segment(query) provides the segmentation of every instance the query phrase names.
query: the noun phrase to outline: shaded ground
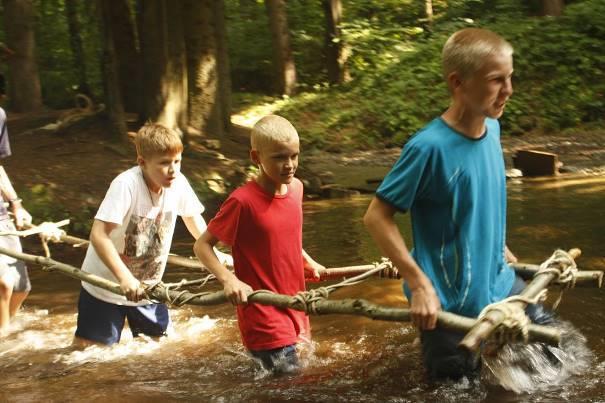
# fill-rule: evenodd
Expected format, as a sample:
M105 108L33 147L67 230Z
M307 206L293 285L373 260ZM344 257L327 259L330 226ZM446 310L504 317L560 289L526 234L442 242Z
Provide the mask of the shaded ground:
M111 140L99 120L58 133L50 131L32 130L59 119L66 111L52 111L34 115L18 115L9 113L8 125L13 153L12 157L2 161L9 175L37 221L51 218L56 219L71 217L75 223L71 230L82 233L87 233L86 223L91 220L111 181L117 174L135 164L135 150L131 143ZM248 157L248 128L236 126L230 138L221 140L220 144L202 139L187 147L184 154L183 171L208 208L210 218L221 201L235 187L244 181L250 163ZM399 147L370 151L358 151L344 154L302 150L300 174L311 192L321 193L320 185L338 184L345 188L371 191L400 155ZM571 134L559 135L531 135L502 138L508 168L511 168L511 157L518 149L533 149L557 153L568 172L605 173L605 131L579 131Z

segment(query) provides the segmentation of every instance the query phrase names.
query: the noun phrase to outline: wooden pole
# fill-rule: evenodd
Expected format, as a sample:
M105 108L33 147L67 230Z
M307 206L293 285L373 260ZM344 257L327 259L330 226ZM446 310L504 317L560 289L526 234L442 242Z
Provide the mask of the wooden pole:
M363 316L377 320L406 322L410 320L410 314L409 309L387 307L378 305L362 299L345 299L341 300L320 300L315 303L315 313L319 315L328 314L339 314ZM73 266L62 263L49 258L17 252L0 247L0 254L11 256L17 259L45 266L48 270L60 272L74 278L87 282L116 294L124 295L118 284L81 270ZM146 291L151 298L158 301L171 303L183 301L187 304L202 306L215 305L228 302L223 291L194 294L187 291L175 291L159 286ZM305 307L295 298L291 296L264 292L249 295L249 302L305 311ZM438 326L451 330L468 331L474 324L476 320L441 311L438 315ZM530 340L543 342L558 346L560 339L560 333L557 329L530 324L529 331Z
M575 274L575 285L582 286L602 288L603 282L604 272L602 271L583 270L578 268L578 270ZM531 280L538 271L540 267L539 265L524 263L513 263L509 264L515 271L515 272L525 280ZM555 280L555 284L559 283Z
M470 351L477 351L483 341L487 339L505 319L505 314L499 310L489 310L484 317L477 321L458 345ZM558 274L550 272L546 272L536 275L533 279L519 295L526 298L530 299L534 298L554 280L558 277ZM577 258L582 252L578 249L573 249L568 252L573 259ZM527 303L520 301L513 301L509 304L517 305L525 309Z

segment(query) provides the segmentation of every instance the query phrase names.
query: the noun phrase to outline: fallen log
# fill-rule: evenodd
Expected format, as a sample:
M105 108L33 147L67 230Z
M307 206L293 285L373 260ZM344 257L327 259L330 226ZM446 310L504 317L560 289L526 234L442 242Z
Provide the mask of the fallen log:
M459 344L459 346L470 351L477 351L480 347L482 342L489 338L496 329L506 318L505 314L500 310L488 310L482 318L478 319ZM554 280L558 278L558 274L546 271L538 273L533 277L533 279L519 295L524 298L531 299L536 297ZM580 249L572 249L568 253L574 259L580 256L581 253ZM524 309L528 304L523 301L512 301L508 304L519 306Z
M354 299L332 300L321 299L314 302L313 314L339 314L363 316L377 320L406 322L410 320L410 313L409 309L382 306L362 299ZM25 261L41 265L50 271L57 271L79 280L84 281L119 295L124 295L119 285L103 278L87 273L76 267L45 257L16 252L0 246L0 253ZM148 288L146 292L151 299L172 304L188 304L202 306L215 305L227 302L224 292L220 291L195 294L185 291L174 291L160 285ZM267 292L257 292L249 296L249 302L297 310L306 311L305 304L295 297ZM437 325L443 328L460 331L467 331L472 328L475 323L475 319L465 317L442 311L438 313ZM557 329L538 325L530 325L529 330L529 339L554 345L558 345L560 341L560 333Z

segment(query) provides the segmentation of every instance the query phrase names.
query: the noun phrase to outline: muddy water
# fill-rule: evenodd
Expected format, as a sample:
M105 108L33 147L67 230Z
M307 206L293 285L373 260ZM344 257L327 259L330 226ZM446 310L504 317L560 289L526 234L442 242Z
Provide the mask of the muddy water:
M183 308L171 310L174 328L170 336L160 340L132 339L127 329L119 346L104 349L93 347L80 352L69 349L75 326L78 285L76 281L32 267L30 271L34 289L10 336L0 342L0 401L172 401L185 400L226 402L233 401L486 401L515 402L538 401L603 401L605 397L605 293L601 290L578 288L565 293L559 312L571 334L564 349L553 352L565 362L562 369L540 361L540 353L518 347L504 351L500 362L490 361L509 390L493 384L493 375L487 369L482 379L437 385L427 384L420 362L419 348L414 342L417 333L408 325L341 316L312 317L313 341L303 346L301 353L305 368L300 375L275 377L264 373L258 364L247 356L241 345L232 307L226 305L208 308ZM556 248L582 247L584 254L578 262L584 268L604 269L605 177L509 183L509 247L525 262L540 262ZM352 199L306 203L304 238L306 251L328 267L367 263L377 259L379 254L363 227L360 219L369 201L369 196ZM334 293L333 298L360 296L378 303L395 306L403 303L399 281L375 279ZM55 258L79 265L83 252L55 246ZM168 272L167 281L197 277L192 271L178 269ZM192 244L185 240L175 243L175 250L187 252ZM402 230L409 235L409 223L404 215L400 218ZM514 360L538 366L533 373ZM36 244L27 244L31 252Z

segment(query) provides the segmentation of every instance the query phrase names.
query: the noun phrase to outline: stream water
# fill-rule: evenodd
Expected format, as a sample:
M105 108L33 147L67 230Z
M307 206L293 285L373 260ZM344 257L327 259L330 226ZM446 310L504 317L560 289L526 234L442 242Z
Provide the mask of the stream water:
M313 341L301 347L301 355L305 368L299 375L276 376L266 373L242 348L232 305L171 309L174 327L170 336L159 340L132 337L127 329L120 344L110 348L91 347L77 352L70 347L75 327L79 282L57 274L44 272L32 265L30 272L34 289L14 323L13 332L0 342L0 401L214 401L218 402L247 401L457 401L522 402L557 401L605 401L605 292L591 288L578 288L567 291L558 310L566 336L562 347L550 351L563 362L562 367L544 359L542 345L505 347L498 357L487 359L481 379L435 384L428 383L423 372L415 330L408 324L375 321L349 316L312 317ZM509 214L508 245L521 261L535 263L543 261L557 248L581 247L583 254L577 263L584 269L604 270L605 177L580 177L567 179L549 179L509 183ZM369 195L351 199L305 202L304 248L315 258L328 267L362 264L378 260L380 255L363 226L361 218L370 200ZM400 306L404 304L400 281L372 279L361 284L336 291L331 298L361 297L383 305ZM62 245L53 247L54 258L79 266L84 252ZM200 277L192 270L168 268L165 281ZM192 241L179 239L173 246L174 251L189 255ZM408 216L399 216L401 227L409 243L410 228ZM39 252L35 243L27 242L26 251Z

